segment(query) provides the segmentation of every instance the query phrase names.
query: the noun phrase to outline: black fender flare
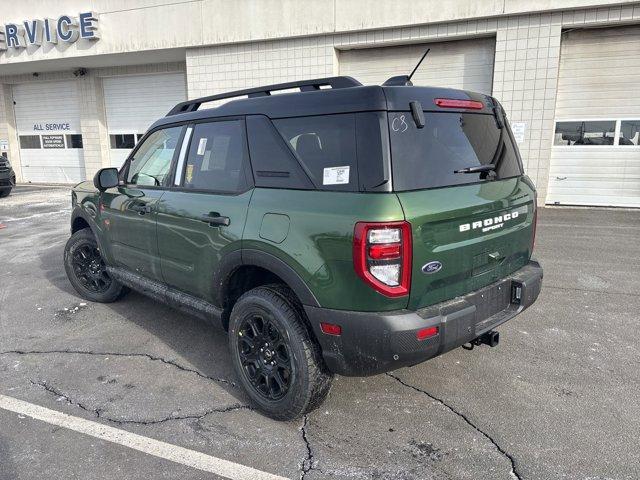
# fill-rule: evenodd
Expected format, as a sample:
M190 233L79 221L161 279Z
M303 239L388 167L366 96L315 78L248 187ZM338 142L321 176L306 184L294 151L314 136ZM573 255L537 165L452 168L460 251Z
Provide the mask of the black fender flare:
M86 222L91 230L95 238L99 248L101 252L106 252L102 244L98 226L97 226L94 218L84 209L78 204L72 211L71 216L70 226L70 230L73 231L73 225L78 218L80 218Z
M222 257L214 275L214 289L213 293L214 303L217 307L222 307L228 290L228 283L233 273L242 266L253 266L263 268L278 276L291 288L303 305L320 307L316 297L298 273L285 262L272 254L256 249L240 249Z

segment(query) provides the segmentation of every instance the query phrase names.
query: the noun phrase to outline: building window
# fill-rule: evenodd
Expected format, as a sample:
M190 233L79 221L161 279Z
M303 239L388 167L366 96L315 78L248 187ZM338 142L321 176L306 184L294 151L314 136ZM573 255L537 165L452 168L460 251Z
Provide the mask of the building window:
M135 134L111 134L110 137L110 143L111 149L130 149L134 148L136 140L135 139Z
M20 147L22 149L41 149L40 137L39 135L19 135Z
M81 149L83 148L83 144L82 135L78 134L70 134L66 135L66 144L67 148L74 149Z
M619 139L619 145L632 145L636 146L640 145L640 120L622 120L621 123Z
M144 134L138 134L136 135L137 139L137 143L138 142L144 137Z
M605 121L581 121L557 122L556 126L554 142L554 146L579 145L592 145L609 146L614 145L616 122L615 120Z

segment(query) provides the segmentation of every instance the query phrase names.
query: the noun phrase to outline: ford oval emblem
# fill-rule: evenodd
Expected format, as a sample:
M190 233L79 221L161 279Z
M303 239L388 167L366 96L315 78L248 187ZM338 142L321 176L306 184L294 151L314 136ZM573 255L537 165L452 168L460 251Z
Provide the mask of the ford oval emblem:
M431 261L423 266L422 268L422 272L426 274L432 274L437 272L441 270L442 268L442 263L438 261Z

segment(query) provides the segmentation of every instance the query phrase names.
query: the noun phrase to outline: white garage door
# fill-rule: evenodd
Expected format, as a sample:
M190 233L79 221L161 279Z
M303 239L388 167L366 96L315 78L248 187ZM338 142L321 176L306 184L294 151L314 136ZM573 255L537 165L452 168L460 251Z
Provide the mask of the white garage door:
M76 81L62 81L60 82L37 82L13 85L12 90L23 177L26 182L76 183L85 179L84 161L80 128L80 111Z
M554 142L550 170L548 203L565 204L640 207L640 95L636 92L640 81L640 26L572 31L563 34L560 65Z
M427 49L432 49L412 79L413 84L465 89L490 94L492 89L495 43L495 38L478 38L476 39L414 45L348 50L339 52L339 62L340 74L352 76L364 84L381 84L392 76L409 74Z
M104 98L110 146L111 165L120 167L137 141L146 131L150 125L158 119L166 115L170 109L178 103L186 99L186 82L184 73L174 73L111 77L107 77L103 79Z

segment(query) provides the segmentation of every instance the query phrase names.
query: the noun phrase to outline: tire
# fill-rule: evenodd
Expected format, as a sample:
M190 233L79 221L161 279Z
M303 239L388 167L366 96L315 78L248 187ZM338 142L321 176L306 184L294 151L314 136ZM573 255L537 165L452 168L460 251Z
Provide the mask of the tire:
M86 228L74 233L65 245L64 256L64 264L67 276L71 284L81 297L92 302L107 303L114 302L123 296L129 290L110 277L106 271L104 262L101 256L96 239L90 229ZM84 261L88 265L81 266Z
M329 392L333 377L324 364L319 346L310 334L302 308L290 290L280 285L270 285L256 288L243 294L232 309L229 325L229 343L234 367L243 387L258 410L267 416L276 420L293 420L317 408L325 399Z
M10 193L12 189L10 188L6 189L4 189L0 190L0 198L4 198L8 196L9 196Z

